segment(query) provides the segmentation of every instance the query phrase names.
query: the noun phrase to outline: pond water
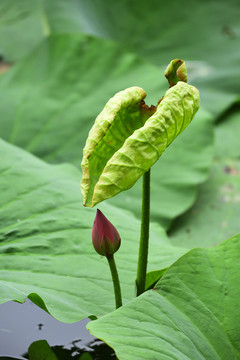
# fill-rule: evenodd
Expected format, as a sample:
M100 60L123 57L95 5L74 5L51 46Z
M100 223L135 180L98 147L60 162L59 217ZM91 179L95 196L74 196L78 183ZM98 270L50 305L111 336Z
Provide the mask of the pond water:
M41 340L46 340L57 356L59 360L77 359L84 353L89 353L93 360L113 360L117 359L112 349L101 341L90 335L86 328L89 318L72 324L61 323L27 299L27 301L23 304L11 301L0 305L0 360L21 359L23 360L28 359L28 348L34 341Z

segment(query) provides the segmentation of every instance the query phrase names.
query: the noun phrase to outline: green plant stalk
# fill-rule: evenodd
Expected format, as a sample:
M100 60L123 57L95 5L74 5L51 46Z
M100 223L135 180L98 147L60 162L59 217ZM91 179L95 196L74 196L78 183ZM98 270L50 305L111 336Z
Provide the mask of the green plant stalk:
M113 284L115 297L115 301L116 309L122 306L122 300L120 283L117 269L113 254L106 257L107 258L109 265L112 277Z
M149 239L149 230L150 208L150 169L143 175L142 194L142 203L141 226L141 231L139 249L138 262L137 277L136 281L137 291L137 296L141 295L145 289L146 276L147 268L148 255Z

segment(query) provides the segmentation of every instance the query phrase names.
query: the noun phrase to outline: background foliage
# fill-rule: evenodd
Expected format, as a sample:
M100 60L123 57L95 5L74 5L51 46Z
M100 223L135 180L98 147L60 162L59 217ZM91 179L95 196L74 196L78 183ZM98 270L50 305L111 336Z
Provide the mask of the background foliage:
M142 86L147 93L147 105L155 104L164 95L168 85L163 76L164 69L172 58L183 58L187 63L190 83L199 88L201 96L201 109L189 127L170 147L152 169L151 218L151 244L148 270L162 270L173 264L163 278L163 283L172 284L179 266L185 266L195 252L190 252L173 265L176 260L190 249L198 247L209 247L239 233L240 175L240 149L239 145L240 117L240 74L239 70L240 44L239 5L237 0L227 2L203 1L168 2L135 0L112 1L106 0L33 0L2 0L0 4L0 70L9 70L0 76L0 158L0 301L17 300L22 302L28 297L62 321L71 322L89 316L103 315L113 310L112 284L105 261L97 256L91 246L91 231L95 210L84 209L81 204L80 187L80 165L84 143L95 118L108 100L114 93L130 86ZM106 325L110 319L114 327L125 321L119 314L129 314L131 307L156 298L152 290L129 304L134 297L134 283L138 248L141 180L132 188L99 206L118 229L124 241L116 259L120 269L125 307L106 316ZM92 332L108 341L116 348L119 359L128 359L128 346L140 347L124 340L125 347L119 347L122 339L108 339L104 332L104 318L92 323ZM222 249L226 249L230 274L237 273L238 236L215 249L221 259ZM239 341L235 339L238 329L233 325L229 331L228 325L221 328L223 338L231 332L228 359L238 359ZM219 266L219 260L210 264L205 263L203 257L199 257L199 288L204 291L207 274ZM238 279L233 276L230 283L237 289L229 306L232 310L239 290ZM205 303L220 296L222 289L215 288L214 296L206 293ZM162 326L170 315L162 308L165 318L153 319ZM177 359L192 359L189 351L189 357L179 353ZM195 321L201 322L203 318L200 310ZM145 355L138 355L138 359L150 356L146 350ZM202 250L202 254L209 254L215 250ZM201 359L208 359L210 355L203 353ZM175 286L183 284L180 277ZM159 337L158 326L154 337ZM138 312L138 321L144 321ZM170 334L174 326L168 325ZM200 301L197 294L194 303ZM158 304L153 312L159 312ZM228 279L222 286L227 287Z

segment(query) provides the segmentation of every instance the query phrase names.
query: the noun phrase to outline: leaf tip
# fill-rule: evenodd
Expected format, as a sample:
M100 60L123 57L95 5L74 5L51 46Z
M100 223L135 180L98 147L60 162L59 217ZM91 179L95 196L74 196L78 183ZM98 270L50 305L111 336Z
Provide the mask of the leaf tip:
M171 87L177 84L178 80L179 81L187 82L188 79L186 65L184 60L178 59L173 59L167 67L165 71L164 75L168 80L170 88Z

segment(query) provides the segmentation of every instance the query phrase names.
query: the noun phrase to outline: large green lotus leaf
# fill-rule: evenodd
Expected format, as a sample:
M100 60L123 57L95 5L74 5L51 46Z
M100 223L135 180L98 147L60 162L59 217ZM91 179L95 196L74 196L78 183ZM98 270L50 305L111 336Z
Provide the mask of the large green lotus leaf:
M0 133L3 138L33 153L47 161L56 163L66 161L80 166L82 151L89 131L93 124L96 117L108 100L117 92L131 86L139 86L145 89L147 93L146 102L156 104L159 98L166 92L167 82L163 75L164 69L160 69L123 50L112 42L87 36L75 35L57 35L51 37L47 40L27 58L14 67L0 79ZM152 215L154 220L168 222L191 206L195 198L196 192L196 184L204 181L207 175L212 155L213 129L212 119L205 111L200 110L189 127L176 140L167 150L160 161L153 168L151 181L152 187ZM129 207L139 216L141 205L141 182L138 182L131 190L112 202L121 207ZM101 48L101 56L98 55Z
M225 158L240 159L240 148L239 144L240 124L240 102L231 109L226 113L222 116L215 128L216 134L215 157L219 159Z
M171 241L177 246L191 247L215 245L224 239L240 232L240 224L239 220L240 208L240 148L239 144L240 122L240 110L237 108L224 118L216 127L216 141L215 158L213 162L209 178L206 183L200 186L200 191L195 204L190 210L176 220L173 225L170 234Z
M76 321L91 315L102 315L114 309L114 299L111 278L106 259L99 256L94 250L91 243L91 230L95 215L95 210L87 209L82 206L79 182L81 174L73 165L49 165L26 152L1 140L0 145L0 249L0 303L10 300L24 301L29 294L31 299L43 308L47 307L48 311L57 319L68 322ZM100 208L118 230L122 239L121 248L115 256L122 285L122 291L125 303L135 296L135 282L137 262L140 222L128 212L104 203ZM161 262L162 268L166 268L186 251L184 249L172 247L163 230L159 225L152 224L150 236L151 241L149 263L149 270L156 270Z
M156 104L168 88L167 80L163 76L164 70L145 62L137 56L125 51L119 46L108 40L100 39L84 35L55 35L46 40L29 56L15 66L7 73L0 78L0 89L1 93L0 106L1 121L0 128L1 136L6 140L30 151L47 161L58 162L67 161L80 165L82 154L82 149L87 137L88 132L92 126L95 118L109 99L117 92L131 86L139 86L145 89L148 94L147 102ZM101 48L101 56L98 55Z
M74 33L85 32L98 36L113 39L123 44L124 47L139 54L146 59L158 65L167 65L170 58L182 58L188 61L188 65L192 68L189 72L191 84L193 80L202 94L202 103L210 110L218 113L227 107L239 94L240 89L239 80L240 33L239 16L239 4L237 0L222 1L217 4L214 0L206 1L194 0L163 2L156 0L127 0L121 1L97 0L71 0L67 2L63 0L24 0L20 2L16 0L2 0L0 8L1 19L0 26L0 38L1 50L7 59L13 60L18 59L25 54L46 35L53 33ZM103 51L100 46L101 52L102 57Z
M239 257L240 247L240 234L214 248L208 249L197 248L186 254L169 268L153 290L148 291L125 306L112 313L105 316L98 320L90 322L87 326L91 333L107 342L115 351L120 360L198 360L236 360L240 358L240 343L239 339L240 325L239 299L240 295L239 275L240 267Z
M129 49L136 52L146 59L156 64L167 65L170 58L181 58L188 61L190 83L194 83L200 90L203 105L216 114L218 114L231 104L239 94L240 90L239 79L240 74L239 67L240 48L239 1L233 0L226 2L221 2L216 6L216 1L187 0L183 2L176 0L170 2L160 2L156 0L142 1L136 0L127 0L120 2L109 2L109 0L91 1L78 0L80 17L85 21L84 30L93 34L117 40Z
M47 32L45 17L41 9L40 1L31 1L27 0L15 1L2 0L0 3L0 54L8 61L14 61L21 58L29 52L35 45L41 41L43 37L47 35L48 31Z
M0 5L0 54L8 61L15 61L20 59L26 55L40 42L46 37L53 33L73 33L85 31L82 24L83 18L81 18L79 11L79 5L77 1L71 0L67 2L63 0L20 0L1 0Z

